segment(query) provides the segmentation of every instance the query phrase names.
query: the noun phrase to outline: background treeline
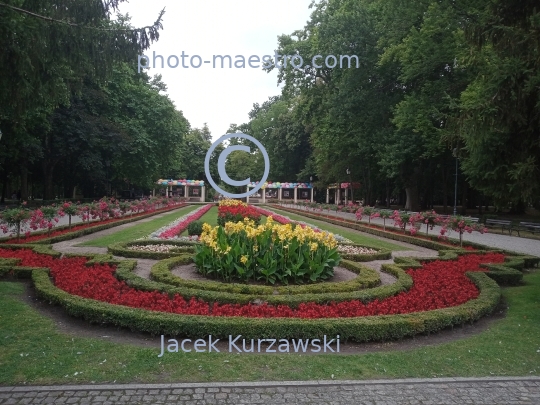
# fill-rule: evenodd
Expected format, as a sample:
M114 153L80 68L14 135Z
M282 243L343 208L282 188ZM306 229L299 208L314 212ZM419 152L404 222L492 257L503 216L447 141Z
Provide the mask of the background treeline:
M137 74L134 61L154 41L158 40L163 11L151 26L140 28L133 28L125 16L111 17L123 0L89 0L84 2L69 0L10 0L0 3L0 63L2 70L0 77L0 173L1 203L19 190L20 199L37 198L72 198L74 194L100 198L116 190L138 190L151 189L158 178L179 176L201 179L203 168L197 159L202 153L202 160L210 144L211 137L207 128L194 129L165 93L166 87L159 76L151 78L145 73Z
M306 66L297 71L289 66L279 72L279 80L285 84L281 95L270 99L262 105L255 104L248 123L230 127L253 135L263 142L269 153L272 166L269 178L275 181L307 181L312 175L320 186L339 181L350 181L345 169L350 168L352 179L363 185L354 195L371 204L394 199L412 210L438 205L453 206L456 163L458 157L458 199L470 207L489 204L520 211L530 204L540 204L540 8L536 1L498 0L323 0L316 3L310 20L304 28L279 38L279 55L300 54L308 65L314 55L359 55L359 69L316 69ZM255 170L261 164L255 160Z

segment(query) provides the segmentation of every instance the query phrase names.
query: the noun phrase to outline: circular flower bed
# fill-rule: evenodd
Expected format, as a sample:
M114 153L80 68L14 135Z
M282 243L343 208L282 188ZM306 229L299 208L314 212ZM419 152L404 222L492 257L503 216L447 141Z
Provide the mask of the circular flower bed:
M348 245L338 245L337 249L339 253L354 254L374 254L378 253L378 250L360 246Z
M167 253L171 251L171 250L178 249L178 245L158 244L153 244L151 245L132 245L127 247L128 250L141 251L152 252L163 253Z
M200 240L202 244L196 247L195 263L201 274L229 281L238 280L245 282L251 280L263 280L267 283L273 284L277 282L284 284L291 282L298 284L308 281L313 282L327 279L333 275L333 269L341 259L336 249L337 243L332 234L325 232L316 232L308 227L276 224L270 215L265 224L257 226L246 217L243 222L227 222L224 227L218 226L213 228L205 223Z

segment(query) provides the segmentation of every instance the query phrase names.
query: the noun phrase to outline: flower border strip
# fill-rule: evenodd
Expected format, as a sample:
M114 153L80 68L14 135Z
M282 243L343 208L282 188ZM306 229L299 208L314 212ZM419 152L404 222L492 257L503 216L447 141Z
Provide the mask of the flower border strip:
M90 322L107 323L145 332L185 336L195 338L210 335L223 339L229 335L241 335L245 338L274 338L278 339L307 338L318 338L324 335L340 335L342 341L354 341L358 342L394 340L423 333L432 333L449 327L473 322L492 312L499 302L500 296L500 289L496 282L492 280L483 273L466 273L481 292L478 297L459 306L419 313L348 318L305 319L285 318L259 318L219 317L172 314L114 305L90 299L74 296L54 286L49 277L48 270L36 269L32 271L32 279L39 296L49 302L63 306L70 315L83 318Z
M303 227L306 226L311 228L319 232L326 232L330 233L330 232L322 230L316 226L312 224L307 223L303 221L299 221L293 220L288 217L274 212L269 210L263 209L259 207L254 206L256 210L257 210L263 215L267 216L272 216L275 221L283 224L292 223L296 223ZM353 244L352 241L336 233L332 233L338 242L339 243L349 244Z
M162 240L178 239L179 235L185 230L190 223L201 218L204 214L212 208L216 204L207 204L175 220L161 228L153 232L144 239L155 240L157 239Z
M72 231L64 233L60 235L45 238L24 243L24 239L21 239L21 243L7 243L14 238L8 237L0 238L0 247L5 247L9 245L47 245L73 239L90 234L121 225L133 222L177 209L183 208L190 205L185 203L181 203L171 207L166 207L146 213L137 213L132 216L119 219L104 223L100 222L95 222L90 226L78 229L72 229ZM56 231L59 231L68 229L68 225L56 228ZM40 234L46 236L46 232ZM41 233L35 233L36 236Z

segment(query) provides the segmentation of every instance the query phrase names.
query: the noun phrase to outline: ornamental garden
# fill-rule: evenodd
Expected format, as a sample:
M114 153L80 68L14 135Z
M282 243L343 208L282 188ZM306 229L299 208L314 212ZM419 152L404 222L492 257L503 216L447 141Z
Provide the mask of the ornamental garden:
M32 210L23 207L2 212L2 228L6 235L0 246L0 275L5 279L29 279L43 306L56 305L71 316L81 318L90 323L108 324L154 335L180 336L197 339L209 336L220 338L242 335L244 339L321 339L325 336L340 336L341 342L381 342L428 334L474 322L492 313L500 304L502 288L523 285L523 270L538 265L539 257L492 249L462 240L463 233L486 232L483 227L464 218L439 216L432 212L411 214L354 206L332 207L306 202L294 204L257 206L226 199L216 204L190 205L181 198L153 198L129 203L107 198L87 205L69 203ZM165 224L136 239L129 236L123 240L106 244L107 253L81 255L62 252L60 243L152 216L164 216ZM143 274L138 263L140 259L151 260L150 274ZM421 247L433 253L425 257L403 246ZM392 251L405 251L405 255L392 257ZM459 239L448 239L449 231L459 235ZM354 214L352 218L340 217L339 213ZM378 217L383 219L382 225L371 222ZM58 226L62 218L68 218L66 225ZM332 225L339 233L325 230ZM73 224L72 217L81 218Z

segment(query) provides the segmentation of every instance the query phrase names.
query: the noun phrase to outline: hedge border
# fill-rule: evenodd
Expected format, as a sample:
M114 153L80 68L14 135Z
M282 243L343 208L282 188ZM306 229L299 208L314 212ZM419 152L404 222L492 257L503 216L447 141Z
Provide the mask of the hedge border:
M268 295L246 294L212 291L167 284L143 278L133 273L135 266L129 267L121 263L117 268L115 275L120 280L124 281L134 288L146 291L156 291L165 292L171 295L180 294L186 299L196 298L209 302L217 302L223 304L242 304L266 302L272 305L287 305L295 309L301 304L307 302L314 302L320 304L353 300L359 300L365 303L378 299L383 299L397 294L408 289L412 286L412 278L397 266L391 266L387 269L383 269L397 278L396 283L348 292L333 293L282 295ZM154 266L164 263L171 268L182 258L172 258L158 262Z
M277 295L316 294L327 293L350 292L365 288L372 288L378 286L381 281L378 273L374 270L358 264L354 262L345 260L340 263L340 265L357 274L357 277L348 281L329 283L320 283L304 285L274 286L258 285L253 285L238 283L223 283L210 280L206 281L190 280L172 274L172 271L176 266L188 264L193 262L192 256L186 255L174 260L165 260L153 266L151 272L151 278L155 281L175 286L211 291L239 294L260 295L260 296Z
M188 203L182 203L167 209L160 209L144 214L121 218L117 221L99 225L96 221L96 225L86 228L49 238L47 238L26 244L38 245L43 244L51 244L73 239L117 226L133 222L163 213L193 205ZM0 239L0 247L7 245L15 245L4 243L13 239L13 237L4 237ZM68 229L69 225L64 225L54 229L55 231ZM41 231L32 234L32 236L42 235L47 233L47 231Z
M482 273L465 273L479 289L481 294L476 298L456 307L399 315L390 315L349 318L304 319L292 318L258 318L181 315L139 309L105 303L72 295L55 287L51 281L47 270L35 269L32 273L32 279L39 297L51 303L63 306L70 315L83 318L92 323L106 323L154 334L161 334L198 338L210 335L219 338L241 335L245 338L261 339L268 338L281 339L316 338L340 336L341 341L354 341L358 342L394 340L423 333L431 333L447 328L475 321L492 312L499 302L501 291L496 282Z

